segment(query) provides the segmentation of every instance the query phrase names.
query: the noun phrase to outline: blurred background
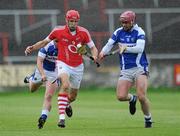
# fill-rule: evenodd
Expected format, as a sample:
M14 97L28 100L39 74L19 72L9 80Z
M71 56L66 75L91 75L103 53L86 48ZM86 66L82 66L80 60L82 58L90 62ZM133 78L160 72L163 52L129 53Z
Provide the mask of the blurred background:
M0 91L1 91L9 87L22 87L26 85L23 82L25 76L30 75L33 71L36 65L36 60L37 52L35 52L29 56L24 56L24 51L27 46L31 45L47 36L55 26L65 24L64 16L67 10L71 9L75 9L79 11L81 17L79 26L80 25L88 29L99 51L101 50L115 29L119 27L119 23L118 21L120 13L129 9L137 13L137 23L146 31L146 52L148 56L150 64L149 70L150 72L149 85L153 87L165 86L168 87L175 87L180 85L180 38L179 34L180 28L180 0L103 0L0 0ZM117 55L106 57L105 61L101 62L101 67L97 68L88 58L84 58L86 70L85 71L82 87L89 86L110 87L115 86L119 75L119 60Z

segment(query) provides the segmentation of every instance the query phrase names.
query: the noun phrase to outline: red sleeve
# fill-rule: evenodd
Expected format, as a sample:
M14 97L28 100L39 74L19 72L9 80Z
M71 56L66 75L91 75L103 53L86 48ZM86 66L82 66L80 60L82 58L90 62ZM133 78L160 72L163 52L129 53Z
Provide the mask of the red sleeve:
M48 36L49 39L52 40L56 39L57 35L57 29L53 29L55 30L52 30L50 34Z
M79 27L79 29L82 33L84 38L84 44L86 44L90 42L91 41L92 41L89 31L83 27Z
M85 39L86 43L90 43L88 42L92 41L92 39L88 30L84 32L87 33L85 35Z

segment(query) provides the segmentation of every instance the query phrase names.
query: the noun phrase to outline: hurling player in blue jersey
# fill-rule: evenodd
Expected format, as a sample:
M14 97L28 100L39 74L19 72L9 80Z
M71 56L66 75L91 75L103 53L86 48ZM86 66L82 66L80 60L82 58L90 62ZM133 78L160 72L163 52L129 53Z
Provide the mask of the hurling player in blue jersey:
M104 58L104 55L108 54L115 44L119 46L119 50L120 68L121 70L116 90L117 98L120 101L129 101L129 108L130 114L134 115L136 111L136 104L137 98L141 104L141 108L144 115L145 123L145 128L149 128L152 127L152 119L150 111L149 101L146 95L147 94L148 80L147 82L149 72L148 71L148 63L145 52L145 33L142 28L138 26L135 22L136 14L132 11L124 11L120 16L119 20L122 26L122 27L119 28L115 30L111 37L103 48L99 55L99 58L102 59ZM135 85L136 89L136 95L132 95L132 94L128 92L133 85Z
M29 88L30 92L34 92L35 91L41 86L44 81L46 89L46 91L45 92L43 105L42 109L41 116L38 121L38 126L40 130L43 126L46 120L51 109L51 103L52 97L56 90L58 86L58 84L57 82L53 84L51 82L57 79L57 71L56 67L57 53L58 51L56 47L56 42L54 41L52 41L44 47L39 50L37 60L37 68L36 68L34 73L30 76L25 78L24 81L25 83L29 83Z

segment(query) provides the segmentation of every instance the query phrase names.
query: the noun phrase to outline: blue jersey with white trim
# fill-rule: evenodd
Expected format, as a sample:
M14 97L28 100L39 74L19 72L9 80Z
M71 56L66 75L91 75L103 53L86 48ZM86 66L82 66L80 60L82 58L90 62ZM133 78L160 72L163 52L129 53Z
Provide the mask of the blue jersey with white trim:
M43 64L43 68L48 71L55 71L56 65L57 55L58 51L54 42L55 41L52 41L44 47L39 50L38 55L40 57L44 58Z
M120 43L118 44L129 46L127 47L132 47L136 46L136 42L138 39L145 40L145 32L141 29L143 28L139 27L136 23L130 31L125 31L122 27L117 29L113 34L111 38L116 42L114 43ZM143 53L133 53L127 52L129 53L124 52L121 56L121 54L119 54L120 62L121 69L127 69L135 67L144 67L144 68L148 66L148 62L146 56L145 51L141 52Z

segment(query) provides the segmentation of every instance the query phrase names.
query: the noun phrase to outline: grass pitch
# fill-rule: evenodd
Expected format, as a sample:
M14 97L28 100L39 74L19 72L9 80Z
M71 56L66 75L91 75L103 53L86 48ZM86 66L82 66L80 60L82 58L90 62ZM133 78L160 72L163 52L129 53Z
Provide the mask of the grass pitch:
M58 117L57 104L57 92L53 99L53 104L52 110L48 119L43 129L39 130L37 127L37 121L40 116L44 92L43 88L37 92L33 93L33 94L26 91L23 91L0 93L0 136L67 136L180 136L180 90L176 89L169 89L165 88L151 89L148 90L148 96L151 102L151 110L153 118L154 123L152 128L144 128L144 121L142 112L141 112L139 103L137 103L137 111L135 115L131 116L128 110L128 102L117 102L115 94L115 88L109 88L103 89L97 88L81 89L77 99L72 105L74 114L72 118L66 118L66 128L62 129L57 126Z

